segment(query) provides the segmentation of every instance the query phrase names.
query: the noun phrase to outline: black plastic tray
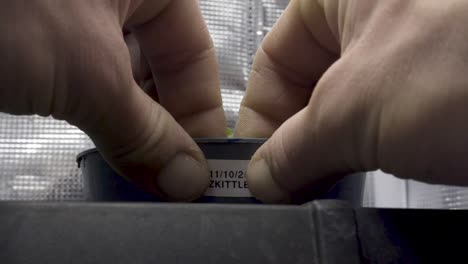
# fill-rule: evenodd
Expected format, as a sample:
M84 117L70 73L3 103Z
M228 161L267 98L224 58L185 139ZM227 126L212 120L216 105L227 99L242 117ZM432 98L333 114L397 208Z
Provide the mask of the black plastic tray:
M345 203L334 200L330 201L318 201L300 206L209 204L125 203L46 203L0 202L0 263L41 263L54 264L113 263L170 263L219 264L242 263L246 264L281 263L466 263L468 258L464 241L468 235L468 211L387 209L354 209Z

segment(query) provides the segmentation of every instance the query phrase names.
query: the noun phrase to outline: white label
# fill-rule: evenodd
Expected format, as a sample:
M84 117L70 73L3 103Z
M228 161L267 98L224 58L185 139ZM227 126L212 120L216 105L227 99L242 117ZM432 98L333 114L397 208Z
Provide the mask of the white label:
M252 197L247 184L246 172L249 160L219 160L209 159L208 163L210 170L210 185L204 196L227 197Z

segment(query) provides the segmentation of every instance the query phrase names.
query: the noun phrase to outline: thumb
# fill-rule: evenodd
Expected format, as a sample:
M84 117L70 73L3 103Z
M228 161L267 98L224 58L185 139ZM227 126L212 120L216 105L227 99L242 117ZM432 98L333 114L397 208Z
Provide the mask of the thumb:
M351 100L360 96L349 96L355 93L344 79L354 68L353 61L340 56L339 33L337 23L330 23L338 20L338 6L334 5L335 1L327 1L324 9L323 1L291 1L284 13L264 40L255 58L246 93L242 105L236 130L237 135L259 137L272 136L253 156L247 172L249 188L256 197L265 202L301 202L329 189L343 176L360 168L353 159L355 135L356 120L364 120L364 117L352 116L362 111Z
M363 126L366 119L364 106L345 94L350 92L346 83L341 81L344 72L339 72L343 62L339 61L330 68L317 85L307 106L298 112L281 125L264 145L256 152L252 158L247 171L249 187L254 196L265 202L302 203L320 195L332 188L335 184L345 176L352 173L362 171L372 166L359 157L368 157L371 149L359 145L355 142L364 142L359 131L367 131ZM361 111L357 105L363 106Z
M148 96L134 83L134 87L121 95L111 98L101 105L95 108L97 122L80 126L92 139L105 159L117 172L148 192L156 194L164 199L178 201L189 201L200 197L209 184L208 168L202 152L191 138L164 108L155 102Z
M107 81L92 92L101 94L96 98L106 98L105 102L91 105L96 112L98 122L90 123L82 127L91 137L106 159L119 173L144 189L169 200L182 201L192 200L202 195L209 183L209 171L204 155L186 131L194 135L219 135L224 133L224 117L216 73L217 67L212 43L202 17L197 3L192 1L131 1L127 12L119 12L122 16L120 22L127 20L124 24L135 34L150 65L161 104L156 103L140 89L133 79L128 51L122 52L127 48L121 36L116 36L115 41L107 44L121 49L112 54L120 59L118 63L108 63L110 69L118 69L118 77L123 79L116 82ZM117 9L126 6L120 4ZM172 29L169 33L167 27Z

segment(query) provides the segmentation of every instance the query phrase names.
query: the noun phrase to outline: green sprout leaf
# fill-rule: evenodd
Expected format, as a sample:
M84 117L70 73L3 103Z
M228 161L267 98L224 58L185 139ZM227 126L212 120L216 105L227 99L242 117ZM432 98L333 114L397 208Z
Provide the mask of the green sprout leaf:
M228 138L233 138L233 133L232 129L228 128L226 128L226 133Z

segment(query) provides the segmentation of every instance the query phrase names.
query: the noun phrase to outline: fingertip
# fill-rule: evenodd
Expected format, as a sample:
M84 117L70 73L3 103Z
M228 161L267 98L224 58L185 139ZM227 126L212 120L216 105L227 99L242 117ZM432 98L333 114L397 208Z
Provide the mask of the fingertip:
M247 177L249 189L255 197L263 202L268 203L288 203L290 200L289 194L279 186L279 185L275 180L272 175L269 167L267 163L264 159L253 159L250 163L248 167L247 173Z
M157 189L164 193L169 201L179 201L188 202L200 197L208 187L209 183L209 170L206 161L200 161L189 155L184 153L179 153L164 165L156 179Z

